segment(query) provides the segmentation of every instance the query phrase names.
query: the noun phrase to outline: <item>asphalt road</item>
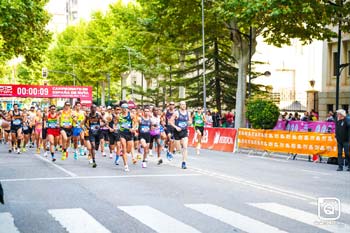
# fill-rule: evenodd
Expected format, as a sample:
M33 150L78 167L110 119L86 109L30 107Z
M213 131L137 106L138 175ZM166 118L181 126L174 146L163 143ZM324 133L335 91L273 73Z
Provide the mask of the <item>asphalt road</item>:
M0 205L0 233L10 233L14 232L29 233L68 232L72 233L123 232L215 232L219 233L232 232L345 232L350 233L350 172L336 172L337 166L276 158L267 158L239 153L234 154L203 150L200 156L195 155L194 150L190 149L190 153L187 170L182 170L180 156L176 155L175 159L158 166L154 157L149 158L148 168L143 169L140 162L135 165L129 165L131 172L125 173L122 165L116 166L111 159L97 156L98 168L91 168L86 157L80 157L76 162L71 155L66 161L57 160L55 164L42 156L35 155L33 150L19 155L7 153L7 146L0 145L0 179L4 189L6 205ZM341 203L341 211L338 213L337 198Z

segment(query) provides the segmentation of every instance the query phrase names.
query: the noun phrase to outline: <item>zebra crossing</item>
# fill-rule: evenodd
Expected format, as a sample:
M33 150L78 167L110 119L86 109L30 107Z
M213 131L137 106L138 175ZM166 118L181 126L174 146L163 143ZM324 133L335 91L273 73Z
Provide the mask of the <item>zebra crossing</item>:
M278 233L293 231L293 229L281 229L275 226L275 222L264 222L242 214L237 210L230 209L212 204L204 203L198 203L194 204L184 204L184 208L190 211L194 211L206 217L212 218L230 226L236 231L240 232L263 233L261 232ZM197 233L201 232L195 224L184 223L178 220L175 216L171 216L155 208L145 205L135 205L133 206L117 206L118 210L123 212L154 231L161 233ZM314 228L314 232L324 231L341 233L350 232L350 225L344 223L336 222L332 224L316 224L320 221L316 214L307 212L299 209L276 203L245 203L249 206L271 214L286 218L294 224L302 224L310 226ZM109 233L114 232L113 229L108 229L104 226L88 212L81 208L73 208L71 209L52 209L46 210L49 214L66 232L73 233ZM0 233L20 233L21 231L17 228L15 217L8 212L4 212L0 214Z

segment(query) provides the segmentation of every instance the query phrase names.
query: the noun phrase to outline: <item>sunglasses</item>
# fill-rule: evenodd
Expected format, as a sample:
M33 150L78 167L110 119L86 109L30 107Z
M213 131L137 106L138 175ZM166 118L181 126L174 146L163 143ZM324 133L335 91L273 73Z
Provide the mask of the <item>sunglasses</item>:
M53 109L49 109L52 110L57 110L55 108L51 108Z

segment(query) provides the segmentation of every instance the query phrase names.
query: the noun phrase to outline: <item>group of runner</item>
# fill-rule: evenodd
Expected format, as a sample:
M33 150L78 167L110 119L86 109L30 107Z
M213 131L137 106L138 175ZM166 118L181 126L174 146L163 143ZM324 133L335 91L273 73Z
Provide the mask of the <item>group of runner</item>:
M79 101L73 107L68 101L59 112L54 104L43 111L31 107L29 111L19 109L18 105L14 103L13 110L1 113L0 125L2 140L9 145L9 153L20 153L26 151L26 147L36 147L36 153L40 154L43 150L45 158L51 155L52 162L56 162L56 151L61 150L62 154L61 159L65 161L68 157L68 150L73 143L73 158L77 160L79 156L88 154L90 163L94 169L96 165L96 152L100 150L102 156L107 157L105 148L108 144L110 158L115 160L115 164L119 166L119 158L122 157L125 172L129 171L128 160L128 155L131 155L132 163L136 164L138 159L142 159L142 167L147 168L147 156L152 155L152 151L156 150L159 166L164 162L161 154L164 147L166 151L166 158L171 161L175 150L182 154L181 168L186 169L188 139L188 126L194 124L197 137L196 153L200 154L200 144L203 133L206 118L201 108L197 108L193 115L188 111L185 102L181 101L177 110L174 102L169 102L165 111L157 107L147 106L140 108L129 108L127 101L120 101L118 106L105 108L93 105L89 108L83 108Z

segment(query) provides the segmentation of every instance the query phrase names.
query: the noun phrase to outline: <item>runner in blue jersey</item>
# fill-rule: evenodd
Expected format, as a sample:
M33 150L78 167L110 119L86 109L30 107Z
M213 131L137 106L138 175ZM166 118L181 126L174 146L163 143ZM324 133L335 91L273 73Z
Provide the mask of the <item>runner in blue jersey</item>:
M175 145L177 150L180 151L182 146L182 154L183 160L181 165L182 169L186 169L187 168L186 164L188 152L187 148L188 146L188 126L193 123L189 113L186 108L186 103L182 100L180 103L180 108L179 110L174 112L174 113L169 121L170 125L174 127L175 129L174 133Z

